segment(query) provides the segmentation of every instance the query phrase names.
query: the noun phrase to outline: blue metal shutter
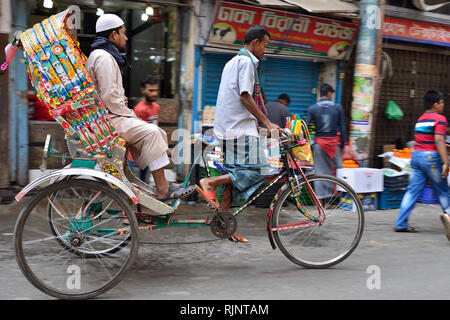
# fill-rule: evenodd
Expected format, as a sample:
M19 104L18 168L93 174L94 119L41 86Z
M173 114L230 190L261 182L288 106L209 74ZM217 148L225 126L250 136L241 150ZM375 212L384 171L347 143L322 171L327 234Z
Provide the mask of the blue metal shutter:
M316 87L318 75L318 65L311 62L274 58L269 58L265 61L262 60L258 68L260 80L264 94L268 102L276 100L280 94L285 93L289 95L291 102L288 107L292 114L298 113L305 116L308 107L316 102L316 94L313 94L313 88ZM204 55L203 64L202 91L202 109L208 105L215 106L222 73L224 66L233 56L228 54L218 54L208 53Z
M201 109L203 110L205 106L216 106L217 97L221 79L222 72L225 65L234 55L218 54L213 54L209 53L204 55L203 66L202 89L202 102Z
M260 79L265 97L268 102L276 100L280 94L285 93L290 97L291 102L288 107L292 114L296 114L305 115L308 107L316 102L316 94L313 93L313 89L316 88L318 77L318 67L315 63L303 61L274 58L270 58L262 62L259 68Z

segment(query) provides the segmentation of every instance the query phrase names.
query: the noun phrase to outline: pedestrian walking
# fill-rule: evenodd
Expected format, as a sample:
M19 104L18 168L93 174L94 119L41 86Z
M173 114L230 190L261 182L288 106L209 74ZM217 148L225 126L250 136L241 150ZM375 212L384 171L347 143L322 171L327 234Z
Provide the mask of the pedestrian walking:
M309 127L313 120L315 124L315 137L312 145L312 149L314 161L314 167L317 174L322 174L335 175L338 168L342 168L342 151L345 145L346 137L346 130L344 114L342 106L331 101L335 89L330 85L325 83L320 87L320 98L318 102L308 108L306 123ZM315 184L315 192L319 199L322 199L331 196L333 191L330 187L320 181Z
M424 94L423 100L425 111L419 118L416 123L414 132L415 138L415 143L411 158L410 168L411 168L409 184L402 200L399 213L395 223L395 232L419 232L416 228L408 225L408 219L428 180L438 198L443 211L441 218L447 238L450 240L450 219L448 215L450 212L449 204L447 176L448 176L449 164L446 144L445 142L448 123L443 113L444 109L444 102L442 93L432 90Z

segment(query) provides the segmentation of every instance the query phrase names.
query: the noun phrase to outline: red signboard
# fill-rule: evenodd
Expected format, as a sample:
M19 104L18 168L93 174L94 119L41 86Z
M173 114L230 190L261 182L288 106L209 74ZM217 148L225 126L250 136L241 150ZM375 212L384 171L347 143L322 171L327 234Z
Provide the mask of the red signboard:
M428 23L412 21L388 17L385 17L383 32L385 38L425 43L450 46L450 27L435 25Z
M345 57L346 49L351 46L356 35L357 31L357 25L339 21L259 7L244 5L235 3L223 2L218 9L217 16L209 37L209 43L215 43L237 45L243 44L246 31L252 26L257 25L262 25L270 33L271 37L270 43L268 49L276 51L280 50L327 57L335 59L342 59Z

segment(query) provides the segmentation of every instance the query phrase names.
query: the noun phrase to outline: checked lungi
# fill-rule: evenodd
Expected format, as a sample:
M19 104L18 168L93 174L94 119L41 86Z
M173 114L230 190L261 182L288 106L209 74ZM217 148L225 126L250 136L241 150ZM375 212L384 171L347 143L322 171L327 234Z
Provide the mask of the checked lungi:
M253 136L242 136L242 137L234 139L220 141L224 152L224 163L223 167L230 176L232 183L232 205L235 206L244 200L248 200L253 193L258 189L265 180L264 169L269 167L264 151L265 147L263 144L264 140L258 138Z

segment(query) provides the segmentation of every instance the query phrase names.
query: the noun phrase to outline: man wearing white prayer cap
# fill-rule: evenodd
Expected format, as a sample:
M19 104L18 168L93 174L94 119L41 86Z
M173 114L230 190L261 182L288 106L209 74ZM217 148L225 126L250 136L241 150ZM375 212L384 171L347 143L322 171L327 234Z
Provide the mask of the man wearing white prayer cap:
M96 22L96 36L91 46L92 51L87 61L86 67L93 79L98 93L103 103L109 112L113 123L122 138L126 140L133 158L141 169L148 167L152 174L157 188L157 193L156 197L162 201L167 201L187 195L194 191L193 186L186 188L173 185L166 180L164 173L164 167L169 164L167 133L154 124L145 122L137 117L132 110L128 108L122 81L123 70L129 65L121 52L125 52L127 38L124 22L119 16L112 14L104 14Z
M96 23L96 32L97 34L101 32L118 28L124 25L124 23L122 19L118 16L114 14L102 14L98 19Z

